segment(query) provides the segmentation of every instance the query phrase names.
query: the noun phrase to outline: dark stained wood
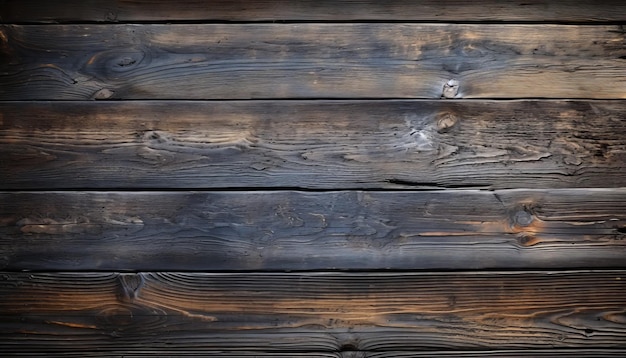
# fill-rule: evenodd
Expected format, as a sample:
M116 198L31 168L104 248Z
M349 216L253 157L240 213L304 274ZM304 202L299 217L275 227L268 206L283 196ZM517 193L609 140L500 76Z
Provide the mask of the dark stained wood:
M322 358L417 358L424 357L465 358L500 357L506 358L523 357L566 357L587 358L610 357L621 357L626 355L626 350L620 349L534 349L527 350L459 351L404 351L382 352L352 351L343 351L335 353L327 352L292 352L286 353L253 351L249 352L237 351L208 351L204 349L192 350L170 349L164 348L156 350L144 349L140 351L112 351L102 352L84 351L55 353L47 352L33 353L25 352L9 353L3 352L4 356L60 358L71 357L89 358L96 357L134 358L155 357L164 358L193 357L197 358L214 357L243 358L276 357L282 358L293 357Z
M166 358L191 357L200 358L211 357L246 358L275 357L285 358L290 357L325 358L403 358L438 357L453 358L512 357L574 357L578 358L619 357L626 355L626 350L614 349L561 349L527 350L465 351L443 351L407 352L403 351L385 352L350 351L334 353L306 352L307 353L293 352L287 353L254 351L250 352L224 351L207 351L202 349L193 351L172 350L163 348L158 350L126 351L96 352L88 351L53 353L46 352L38 353L3 353L5 357L38 357L55 358L76 357L85 358L100 357L133 358L155 357Z
M0 189L143 188L315 188L319 189L402 188L525 188L626 187L625 101L261 101L208 102L186 101L142 102L0 102Z
M297 357L320 358L399 358L418 357L474 358L489 357L501 357L505 358L524 357L574 357L578 358L619 357L626 355L626 350L614 349L556 349L534 350L508 350L486 351L442 351L408 352L399 351L393 352L378 352L350 351L335 353L308 352L304 353L292 352L288 353L272 352L244 352L218 351L214 352L203 350L190 351L172 350L167 349L151 350L144 349L140 352L132 351L102 352L83 352L73 353L69 352L57 353L17 353L4 355L6 356L59 358L72 357L88 358L95 357L133 358L154 357L166 358L189 357L201 358L206 357L248 358L265 357Z
M218 270L413 269L437 269L626 267L626 189L520 191L362 192L358 191L311 193L281 191L273 192L258 191L197 193L189 192L41 192L0 194L0 263L4 270L160 270L187 271Z
M501 357L574 357L578 358L595 357L617 357L626 356L626 350L598 349L547 349L543 350L506 350L484 351L465 352L455 351L439 351L417 352L404 352L400 351L392 352L344 352L340 358L408 358L431 357L464 358Z
M569 21L579 22L612 21L626 21L626 4L618 0L597 0L592 2L579 0L561 0L557 1L535 0L516 1L512 0L449 1L425 0L416 1L406 0L388 0L384 1L368 0L260 0L251 1L213 0L208 3L202 0L181 0L173 2L168 0L135 0L131 1L117 0L80 0L64 1L62 7L56 2L41 0L4 0L0 9L0 20L7 22L41 22L46 23L92 21L101 22L136 21L190 21L210 20L233 21L301 20L397 20L420 21Z
M154 273L126 274L102 273L51 274L41 273L4 273L0 282L0 346L3 352L82 351L96 346L98 351L155 349L164 348L259 351L332 352L351 350L380 351L393 350L481 349L496 347L500 349L593 348L626 348L626 271L572 271L565 272L447 273L437 274L395 273L228 273L222 274Z
M157 0L0 0L0 356L5 357L232 357L397 358L420 357L626 357L626 62L626 1L592 1L275 0L243 1Z
M547 25L421 24L367 24L250 24L134 25L1 25L0 30L0 100L154 99L339 98L441 98L445 84L452 79L459 80L458 89L447 93L458 98L572 98L626 99L626 50L624 29L619 25L577 26Z
M296 357L317 358L346 358L359 357L349 354L344 356L340 353L324 352L291 352L287 353L277 352L268 352L252 351L248 352L236 351L213 351L202 349L187 351L179 349L172 349L164 348L156 350L150 349L133 350L127 351L121 350L117 350L102 352L91 351L89 347L84 347L86 351L75 350L71 352L64 351L60 352L46 352L32 353L23 351L10 353L3 352L3 357L32 357L61 358L69 357L90 358L98 357L117 358L141 358L148 357L171 358L185 357L204 358L226 357L229 358L263 358L267 357L288 358ZM597 354L618 354L626 351L616 350L594 350L597 355L589 355L589 357L600 357ZM363 358L368 357L365 353L361 353ZM505 353L502 357L509 357ZM388 358L394 357L393 353ZM437 353L433 356L437 358ZM514 352L511 354L518 354Z

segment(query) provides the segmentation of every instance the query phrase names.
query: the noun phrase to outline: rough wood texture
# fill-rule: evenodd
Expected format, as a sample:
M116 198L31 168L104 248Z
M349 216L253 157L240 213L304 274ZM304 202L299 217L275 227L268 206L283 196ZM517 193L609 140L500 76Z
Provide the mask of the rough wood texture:
M283 0L260 0L251 1L213 0L208 3L203 0L181 0L173 2L168 0L135 0L131 1L117 0L81 0L63 1L64 5L45 0L4 0L0 9L0 20L4 22L40 22L47 23L88 21L103 22L218 20L223 21L323 20L345 21L356 20L461 21L548 21L567 22L626 21L626 4L620 0L598 0L594 1L570 0L549 1L545 0L484 0L474 1L454 0L445 2L434 0L301 0L297 1Z
M91 351L52 353L48 352L40 353L30 353L26 352L10 353L3 352L4 356L60 358L70 357L91 358L95 357L120 358L143 358L148 357L171 358L186 357L203 358L207 357L250 358L273 357L285 358L292 357L323 358L420 358L424 357L457 358L472 358L493 357L504 358L527 357L558 357L595 358L618 357L626 356L626 349L547 349L476 351L424 351L420 352L414 351L373 352L359 351L345 351L334 353L308 352L304 353L298 352L285 353L253 351L249 352L229 351L185 350L164 348L157 350L143 349L139 351L121 351L95 352Z
M10 270L249 270L374 269L444 269L626 267L626 189L602 190L580 190L519 191L357 192L304 193L300 192L237 192L193 193L189 192L111 193L77 192L0 193L0 255L2 268Z
M460 85L449 95L459 98L626 98L626 60L625 31L621 25L585 26L539 25L369 24L278 24L120 25L1 25L0 30L0 100L49 99L234 99L265 98L441 98L445 83L454 78Z
M78 351L97 346L100 351L175 348L183 349L335 352L349 350L382 351L389 350L482 349L490 347L504 349L577 348L626 348L626 271L576 272L565 272L416 274L412 273L280 273L273 274L243 273L233 274L148 273L132 274L95 273L74 274L4 273L0 282L0 347L3 352Z
M2 189L145 188L283 188L354 189L367 188L519 188L626 187L626 145L622 135L626 132L626 101L403 101L266 101L204 102L24 102L0 103L0 168Z
M526 357L559 357L594 358L619 357L626 356L626 349L549 349L474 351L424 351L420 352L414 351L373 352L359 351L345 351L333 353L311 352L302 353L298 352L283 353L277 352L267 352L253 351L249 352L237 351L217 351L170 349L165 348L156 350L144 349L140 351L121 351L95 352L91 351L52 353L48 352L34 353L25 352L9 353L3 352L3 356L61 358L69 357L92 358L96 357L119 358L143 358L148 357L171 358L186 357L203 358L207 357L250 358L273 357L285 358L296 357L319 358L417 358L423 357L458 358L471 358L494 357L503 358Z
M424 357L469 358L496 357L565 357L569 358L574 357L578 358L597 357L619 357L626 356L626 350L598 349L546 349L544 350L506 350L484 351L465 352L457 351L440 351L418 352L402 352L398 351L394 352L343 352L340 358L419 358Z

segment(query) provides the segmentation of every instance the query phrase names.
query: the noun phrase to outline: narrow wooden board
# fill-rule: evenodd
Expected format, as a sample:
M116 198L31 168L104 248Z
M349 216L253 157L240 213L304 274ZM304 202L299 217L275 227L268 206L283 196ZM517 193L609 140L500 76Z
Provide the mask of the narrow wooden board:
M454 79L459 86L445 92L449 98L573 98L626 99L626 34L621 25L578 26L567 25L402 24L218 24L150 25L0 25L0 100L169 99L332 98L441 98L445 84Z
M64 1L62 6L46 0L5 0L0 8L0 20L6 23L15 22L39 22L46 23L91 21L98 22L165 21L204 21L208 20L227 21L320 20L344 21L355 20L456 21L546 21L567 22L626 21L626 4L618 0L597 0L593 2L578 0L541 1L535 0L518 1L512 0L482 0L469 2L461 0L446 1L426 0L388 0L383 2L374 0L259 0L251 1L213 0L209 3L199 0L181 0L174 2L167 0L136 0L132 1L114 0L78 0Z
M151 102L0 102L0 189L80 189L179 188L196 189L219 188L287 188L340 189L380 188L527 188L626 187L626 142L622 139L626 129L626 101L317 101Z
M424 357L457 358L507 357L565 357L569 358L573 357L580 358L603 357L618 357L626 355L626 350L612 349L553 349L535 350L536 349L527 350L504 350L482 351L447 351L409 352L398 351L392 352L346 352L341 355L341 358L420 358Z
M270 352L254 351L208 351L204 349L188 350L163 348L158 350L144 349L140 350L96 352L91 350L54 353L47 352L33 353L23 351L14 353L3 352L4 357L35 357L58 358L72 357L87 358L143 358L148 357L171 358L185 357L204 358L224 357L231 358L250 358L273 357L285 358L294 357L321 358L417 358L426 357L455 358L471 358L494 357L512 358L517 357L562 357L591 358L620 357L626 355L626 350L620 349L552 349L507 350L453 351L402 351L380 352L354 351L344 351L335 353L327 352L295 352L283 353L274 351Z
M626 268L626 189L581 189L583 190L511 191L362 192L218 192L204 193L182 192L58 192L0 193L0 266L6 270L154 270L192 271L217 270L416 269L553 268Z
M166 348L258 351L333 352L349 350L381 351L404 350L471 349L626 348L626 271L573 272L527 272L419 274L413 273L250 273L232 274L151 273L129 274L101 273L3 273L0 282L0 347L3 352L35 352L84 351L86 347L103 352L123 349L127 351Z

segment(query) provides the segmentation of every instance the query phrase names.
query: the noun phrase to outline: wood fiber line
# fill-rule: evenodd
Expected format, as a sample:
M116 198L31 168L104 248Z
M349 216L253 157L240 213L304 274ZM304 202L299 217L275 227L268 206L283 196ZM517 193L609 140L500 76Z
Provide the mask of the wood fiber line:
M583 189L579 190L444 191L426 192L364 192L356 191L312 193L282 191L200 192L67 192L0 193L0 263L3 270L172 270L176 271L237 270L399 269L403 270L513 268L624 268L626 263L626 189Z
M64 1L65 7L46 0L5 0L0 8L0 20L6 23L15 22L37 22L48 23L93 21L97 22L168 21L223 21L324 20L341 21L377 20L432 21L548 21L567 22L626 21L626 6L622 0L597 0L593 2L577 0L546 1L484 0L470 2L461 0L443 2L435 0L388 0L383 2L374 0L260 0L250 1L214 0L209 3L198 0L181 0L174 2L166 0L94 0L86 1L80 0Z
M626 99L625 33L621 25L575 26L569 25L366 24L226 24L170 25L0 25L0 100L170 99L333 98L440 98L444 93L444 85L453 79L459 82L445 96L459 98L571 98Z
M104 188L110 189L173 188L311 188L315 189L406 188L525 188L626 187L626 145L622 137L626 130L626 101L418 101L249 101L205 102L194 101L82 102L0 102L0 189L57 189Z
M120 350L131 351L162 348L192 350L335 352L340 350L375 351L404 350L471 349L624 348L626 344L626 271L572 271L568 272L518 272L417 274L413 273L249 273L233 274L150 273L128 274L104 273L3 273L0 282L0 346L3 352L76 352L94 346L101 352Z

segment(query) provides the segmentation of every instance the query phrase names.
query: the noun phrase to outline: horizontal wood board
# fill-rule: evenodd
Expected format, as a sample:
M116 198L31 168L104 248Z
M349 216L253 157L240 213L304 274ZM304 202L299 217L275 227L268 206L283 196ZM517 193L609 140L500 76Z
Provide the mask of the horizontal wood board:
M210 357L247 358L276 357L280 358L295 357L320 358L418 358L424 357L463 358L502 357L506 358L521 357L574 357L581 358L620 357L626 355L626 349L555 349L499 350L487 351L483 350L473 351L452 351L448 350L428 351L390 351L386 352L366 351L340 351L335 353L329 352L291 352L287 353L254 351L208 351L203 349L193 350L187 350L163 348L156 350L144 349L140 350L121 350L102 352L85 351L54 353L48 352L32 353L23 351L10 353L5 352L3 356L61 358L70 357L91 358L95 357L118 358L139 358L150 357L171 358L186 357L205 358Z
M58 192L0 193L0 264L4 270L170 270L176 271L231 270L399 269L403 270L446 269L626 267L626 189L569 190L448 191L422 192L368 192L356 191L313 193L281 191L201 192Z
M0 100L168 99L365 98L442 98L445 84L454 79L459 83L446 90L446 96L454 98L566 98L626 99L626 33L621 25L580 26L576 25L417 24L339 23L307 24L188 24L170 25L148 24L98 25L0 25Z
M390 351L396 350L479 349L493 347L502 349L591 348L624 348L626 344L626 280L624 271L572 271L561 272L452 273L442 274L390 273L324 273L288 274L233 273L221 274L162 273L121 274L111 273L64 273L60 274L4 273L0 282L0 309L3 313L0 322L0 346L3 352L76 351L95 346L102 352L113 350L143 350L146 346L185 349L335 352L339 350Z
M0 102L0 189L114 189L171 188L204 189L226 188L393 189L483 188L488 189L517 188L626 187L626 142L622 139L626 129L626 101L437 101L401 100L396 101L201 101L41 102Z
M619 0L597 0L593 1L569 0L550 1L542 0L480 0L471 2L460 0L445 1L429 0L387 0L383 2L374 0L259 0L251 1L213 0L209 3L201 0L181 0L174 2L167 0L78 0L64 1L62 6L48 0L4 0L0 9L0 21L7 23L32 22L52 23L69 22L203 21L266 21L283 20L316 21L357 21L361 20L396 21L535 21L580 22L626 21L626 4Z

